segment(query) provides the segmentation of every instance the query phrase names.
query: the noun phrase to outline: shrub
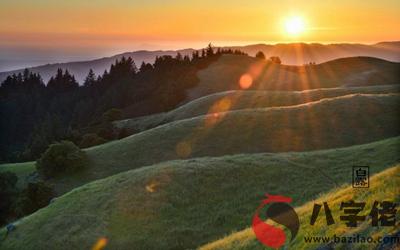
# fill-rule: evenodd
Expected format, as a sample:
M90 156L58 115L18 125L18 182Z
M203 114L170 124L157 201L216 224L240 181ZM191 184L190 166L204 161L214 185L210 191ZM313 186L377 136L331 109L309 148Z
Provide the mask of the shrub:
M131 133L125 128L121 128L117 130L117 139L121 139L129 136L135 133L136 132L131 132Z
M73 143L69 141L63 141L58 143L52 144L49 147L42 156L36 163L36 167L39 173L44 177L48 178L67 173L72 173L82 169L86 166L87 162L87 158L85 152L83 151Z
M276 56L272 56L271 55L270 60L272 63L281 64L282 63L280 58Z
M16 209L15 207L16 213L20 216L22 216L30 214L48 205L51 200L55 195L53 188L44 182L38 182L34 183L29 183L26 189L22 191L16 204Z
M260 52L257 52L255 57L261 59L266 59L265 55L262 51L258 51Z
M89 133L84 135L79 145L82 148L90 147L93 146L105 143L107 140L99 136L95 133Z
M101 137L107 140L111 140L115 139L115 133L114 128L111 122L102 122L102 123L97 129L96 133Z
M16 184L18 179L16 175L14 173L10 172L3 172L1 173L0 174L0 225L2 225L6 221L9 216L11 212L11 208L14 201L17 193Z
M119 109L114 108L107 110L103 115L103 120L107 122L110 122L121 119L122 117L122 111Z

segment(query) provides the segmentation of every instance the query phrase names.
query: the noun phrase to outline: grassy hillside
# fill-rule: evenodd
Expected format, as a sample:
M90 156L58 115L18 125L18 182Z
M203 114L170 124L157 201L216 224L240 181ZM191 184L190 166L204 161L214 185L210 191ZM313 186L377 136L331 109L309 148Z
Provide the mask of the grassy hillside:
M25 186L26 184L26 179L29 175L35 171L35 162L25 162L23 163L1 164L0 165L0 173L6 171L14 173L18 178L17 186L21 188Z
M370 211L374 201L390 201L399 202L400 184L400 165L386 170L372 177L370 181L371 185L369 189L355 189L350 186L345 186L341 188L337 188L330 192L296 209L300 219L300 226L299 233L293 242L289 246L290 249L315 249L321 246L327 245L329 243L305 243L305 237L327 236L332 237L334 235L351 237L355 234L366 237L371 237L375 240L384 236L393 235L397 232L395 227L371 227L371 220L369 219L356 228L349 228L337 219L337 216L343 213L339 210L341 201L347 202L351 200L358 202L366 202L366 206L363 214ZM251 228L235 233L220 240L205 245L199 248L199 250L263 250L268 248L258 242ZM321 219L311 227L309 223L311 216L314 203L322 204L327 201L332 211L332 215L336 217L336 224L329 226ZM351 247L351 249L376 249L378 243L370 244L352 244L351 246L339 243L335 245L335 249L339 249Z
M207 95L228 90L236 90L240 89L239 80L242 75L249 74L253 79L253 83L250 89L267 90L301 90L319 88L326 88L344 86L364 86L373 85L396 84L400 84L400 63L394 63L375 58L365 57L356 57L339 59L317 65L307 66L295 66L279 65L263 60L246 56L230 55L224 55L217 61L198 73L200 81L198 85L188 91L188 100L192 100Z
M255 44L243 46L234 46L233 49L239 49L253 56L255 56L257 52L262 51L268 56L279 56L285 64L296 65L302 65L311 62L319 63L341 58L356 56L368 56L380 58L391 61L400 61L400 47L399 42L393 41L395 42L382 42L372 45L356 44L342 43L338 44L300 43L279 43L274 45L262 44Z
M297 91L227 91L213 94L199 98L183 105L169 112L118 121L113 124L118 128L123 128L132 133L142 131L170 122L207 114L212 113L244 109L259 108L296 105L319 100L325 98L329 98L351 94L374 94L397 93L400 91L400 85L389 85L385 86L354 87L348 88L332 88Z
M400 99L400 95L387 94L389 95L353 95L323 100L296 106L260 109L242 110L197 117L167 124L126 138L90 148L86 150L91 164L86 170L74 176L55 180L57 190L62 193L85 183L131 169L168 160L206 156L218 156L243 153L272 152L305 151L340 147L366 143L394 136L400 135L400 117L398 108Z
M59 198L48 206L16 223L16 230L6 237L4 229L0 230L0 249L90 249L98 240L106 238L110 249L191 249L216 240L234 231L245 229L250 225L253 213L266 193L286 195L294 198L294 205L299 206L334 188L350 182L352 165L370 165L372 175L398 163L400 137L378 142L345 148L302 153L260 154L245 154L212 158L209 157L167 162L126 172L82 186ZM388 190L392 190L392 184L386 183Z

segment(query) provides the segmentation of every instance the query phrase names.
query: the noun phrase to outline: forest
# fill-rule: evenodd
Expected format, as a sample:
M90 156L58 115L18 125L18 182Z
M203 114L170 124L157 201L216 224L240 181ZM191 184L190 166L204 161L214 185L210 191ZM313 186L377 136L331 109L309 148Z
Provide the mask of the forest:
M169 56L157 57L153 64L143 63L138 67L130 57L121 59L112 64L109 70L97 76L90 70L84 82L80 85L68 70L58 69L56 74L45 84L40 75L27 69L22 73L9 76L0 85L0 114L2 118L0 122L0 162L13 162L35 160L42 154L51 143L62 140L68 140L83 148L103 143L110 140L117 139L127 136L126 131L113 128L111 122L115 120L140 116L167 111L176 107L184 101L186 89L195 86L198 81L196 74L200 69L204 68L224 54L245 54L238 50L214 48L210 44L207 48L193 52L191 56L183 56L178 53L175 57Z

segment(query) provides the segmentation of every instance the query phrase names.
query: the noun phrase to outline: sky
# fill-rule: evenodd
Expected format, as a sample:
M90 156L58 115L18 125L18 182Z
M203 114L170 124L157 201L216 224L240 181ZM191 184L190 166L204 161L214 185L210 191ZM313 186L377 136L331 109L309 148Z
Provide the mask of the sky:
M0 69L23 62L29 64L40 64L44 62L80 60L112 55L117 53L142 49L153 50L157 49L200 48L211 42L215 45L235 45L256 43L307 42L334 43L344 42L359 43L371 43L400 40L400 0L388 0L369 1L361 0L299 0L295 1L285 0L203 0L199 1L177 0L56 0L0 0ZM296 35L290 34L285 29L285 25L293 16L302 20L302 32Z

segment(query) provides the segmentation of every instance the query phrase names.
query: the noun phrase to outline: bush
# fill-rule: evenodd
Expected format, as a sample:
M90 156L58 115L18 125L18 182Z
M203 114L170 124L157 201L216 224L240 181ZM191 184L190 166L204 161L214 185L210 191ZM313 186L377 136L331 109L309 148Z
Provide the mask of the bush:
M44 182L37 182L35 183L29 183L26 189L22 191L18 200L16 204L16 209L15 207L16 213L20 216L22 216L30 214L48 205L51 200L55 195L53 188Z
M111 122L102 122L102 123L97 129L96 134L103 138L107 140L111 140L115 139L115 133L114 128Z
M79 145L82 148L90 147L93 146L105 143L107 140L99 136L95 133L89 133L84 135Z
M0 225L1 225L6 222L6 221L9 217L11 212L11 208L17 194L16 184L18 179L16 175L14 173L10 172L3 172L1 173L0 174Z
M255 57L261 59L265 60L266 59L265 55L262 51L258 51L260 52L257 52Z
M271 58L270 56L270 60L272 63L281 64L282 63L280 58L276 56L272 56Z
M122 111L119 109L114 108L107 110L103 115L103 120L107 122L110 122L121 119L122 117Z
M131 132L131 133L125 128L121 128L117 130L117 139L121 139L129 136L135 133L136 132Z
M85 152L83 151L73 143L69 141L63 141L59 143L51 144L42 156L36 163L36 167L39 173L43 176L47 178L54 177L63 174L68 173L72 173L80 170L84 168L87 164L87 158Z

